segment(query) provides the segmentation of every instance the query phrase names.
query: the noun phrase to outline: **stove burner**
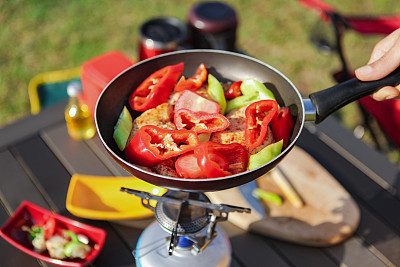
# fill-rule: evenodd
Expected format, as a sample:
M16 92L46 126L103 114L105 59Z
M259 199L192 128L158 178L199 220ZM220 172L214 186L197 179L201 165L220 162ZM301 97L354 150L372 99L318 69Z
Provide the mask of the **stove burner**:
M228 217L229 212L241 212L250 213L251 209L222 204L215 204L211 203L204 193L176 191L169 191L162 196L158 196L142 191L121 187L119 191L135 195L142 199L142 205L154 211L158 222L161 228L165 230L171 234L169 241L168 255L172 256L174 249L178 246L180 238L188 238L193 244L191 247L192 253L197 254L204 250L217 235L215 229L217 222L226 221ZM156 208L149 204L152 199L157 201ZM198 234L208 225L205 235Z
M180 204L167 202L158 202L155 208L155 215L157 220L166 231L172 233L174 230L180 236L188 234L196 233L208 226L210 210L204 207L192 205L184 202ZM187 199L200 201L210 203L209 199L203 194L172 191L168 191L164 196L170 197L176 199L183 200Z

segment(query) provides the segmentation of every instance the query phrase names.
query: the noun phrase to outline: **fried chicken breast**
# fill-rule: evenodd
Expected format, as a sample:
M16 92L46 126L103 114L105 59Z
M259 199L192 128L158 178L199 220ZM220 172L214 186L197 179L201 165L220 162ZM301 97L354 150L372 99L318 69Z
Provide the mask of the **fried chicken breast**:
M163 103L156 107L148 110L144 112L133 121L133 126L129 138L129 142L142 126L149 125L153 125L165 129L172 130L176 130L175 124L173 122L174 111L172 105L168 103Z
M230 122L229 127L222 131L213 133L211 136L210 141L219 142L217 143L227 144L236 142L246 147L245 138L245 134L246 120L245 113L246 107L241 107L243 108L236 109L227 114L226 117ZM248 150L250 155L257 153L265 147L275 142L273 135L272 130L268 127L267 135L262 145L259 146L253 149Z

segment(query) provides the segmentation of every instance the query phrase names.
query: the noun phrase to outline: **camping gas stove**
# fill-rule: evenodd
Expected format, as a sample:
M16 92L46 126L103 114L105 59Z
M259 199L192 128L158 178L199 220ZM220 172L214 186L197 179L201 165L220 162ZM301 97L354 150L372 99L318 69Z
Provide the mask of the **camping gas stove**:
M162 196L158 196L145 192L122 187L120 191L135 195L141 198L143 206L150 209L155 213L156 221L146 228L141 235L138 241L134 254L137 266L172 266L176 267L183 266L229 266L231 257L231 249L228 237L216 226L217 222L226 221L228 217L229 212L241 212L250 213L251 209L222 204L215 204L211 203L204 193L176 191L169 191Z

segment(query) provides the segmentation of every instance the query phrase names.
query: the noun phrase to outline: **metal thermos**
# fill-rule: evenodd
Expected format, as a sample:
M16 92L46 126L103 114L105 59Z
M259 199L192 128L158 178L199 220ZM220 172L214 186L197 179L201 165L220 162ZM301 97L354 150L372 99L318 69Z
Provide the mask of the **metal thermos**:
M222 50L235 51L236 33L238 22L237 14L231 6L225 3L216 1L212 1L210 2L200 2L192 6L189 13L188 20L188 33L191 44L193 48L218 49Z
M154 18L148 21L141 25L140 31L139 59L142 60L150 58L161 54L178 50L178 48L186 39L187 33L186 24L178 19L171 17L162 17L158 18Z

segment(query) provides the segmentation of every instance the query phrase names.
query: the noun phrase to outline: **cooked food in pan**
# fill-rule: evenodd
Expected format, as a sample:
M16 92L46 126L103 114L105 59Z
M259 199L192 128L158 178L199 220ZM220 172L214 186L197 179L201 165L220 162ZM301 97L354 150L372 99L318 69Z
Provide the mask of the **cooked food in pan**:
M162 68L149 76L133 91L129 98L129 105L125 105L114 128L114 140L129 162L147 168L153 172L167 176L193 179L223 177L259 167L279 155L289 142L294 123L294 119L288 107L280 107L273 94L263 83L251 78L222 84L213 75L209 74L205 65L201 64L192 77L180 76L184 68L183 62ZM131 110L144 112L139 116L132 120Z

